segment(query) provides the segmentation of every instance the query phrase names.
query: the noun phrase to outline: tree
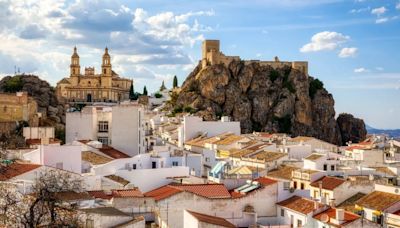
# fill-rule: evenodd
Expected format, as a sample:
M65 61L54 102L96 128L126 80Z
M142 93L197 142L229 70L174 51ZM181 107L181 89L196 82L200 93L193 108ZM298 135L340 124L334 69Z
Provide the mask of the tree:
M129 99L131 100L135 100L134 97L135 99L135 95L133 83L132 83L130 87L129 95Z
M164 82L164 81L163 79L162 84L159 90L162 91L166 89Z
M178 86L178 80L176 74L173 79L173 88L177 88Z
M144 86L143 91L143 95L147 96L148 94L146 86Z
M81 180L67 172L52 169L38 174L37 178L32 185L28 194L24 194L18 191L17 187L12 188L8 186L1 185L0 190L0 197L5 200L0 200L0 217L4 218L3 222L11 227L28 227L32 228L37 227L79 227L80 221L79 214L77 211L77 204L67 200L65 196L73 194L80 194L81 188Z

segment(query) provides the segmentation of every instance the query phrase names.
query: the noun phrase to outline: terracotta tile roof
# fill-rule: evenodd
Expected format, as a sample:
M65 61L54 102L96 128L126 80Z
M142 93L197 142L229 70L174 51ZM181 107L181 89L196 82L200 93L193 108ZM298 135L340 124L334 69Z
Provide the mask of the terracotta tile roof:
M319 183L322 182L322 189L330 190L331 191L345 182L347 181L345 180L340 178L328 176L325 176L311 183L310 185L314 187L319 188Z
M205 223L211 224L219 226L231 228L233 228L237 227L225 219L224 218L208 215L192 211L186 210L187 212L193 216L199 221Z
M276 169L274 169L268 172L267 175L269 177L277 178L280 179L291 180L292 178L292 171L298 170L299 168L291 166L281 166Z
M182 192L183 190L167 185L166 185L148 192L143 195L145 196L154 198L156 201L164 199L176 194Z
M56 193L56 197L61 200L66 201L84 200L88 200L95 199L87 192L79 192L69 191L67 192L60 192Z
M213 143L213 144L220 145L229 145L238 141L242 140L244 137L237 135L233 135L233 134L228 136L224 138L223 138L220 140Z
M347 151L352 151L358 149L356 150L360 150L365 149L365 147L356 145L352 145L354 146L349 146L344 149Z
M277 183L277 181L266 177L260 177L254 180L258 182L263 186L267 186Z
M127 197L131 198L142 197L144 196L141 191L137 188L135 188L133 189L115 190L112 191L113 198L114 197L119 198L123 198Z
M400 210L397 211L391 214L398 215L400 216Z
M108 194L104 191L103 190L99 190L97 191L88 191L89 194L93 197L97 199L102 199L109 200L113 198L113 197L112 193Z
M234 199L244 197L246 194L245 193L237 192L233 190L231 190L230 193L232 198Z
M0 181L6 181L10 179L18 176L41 167L42 166L37 164L21 163L15 162L8 165L0 165Z
M299 196L293 196L283 201L277 203L278 206L284 207L302 214L306 215L314 211L315 204L316 202L309 199L304 198ZM316 203L320 206L318 207L322 207L323 205L319 203Z
M392 176L396 176L396 173L395 173L387 167L370 167L368 168L372 168L379 172Z
M363 207L375 210L382 211L383 211L396 203L400 202L400 195L384 192L379 191L375 191L373 192L368 194L357 201L356 202L357 205Z
M333 226L340 227L346 225L355 221L361 218L359 215L346 211L344 211L344 221L341 222L340 225L331 221L330 220L330 219L334 219L337 220L336 215L336 208L330 208L326 210L313 216L313 218L322 222ZM326 217L327 215L329 219L328 222L323 221Z
M103 145L103 147L98 150L105 154L111 157L116 159L123 158L130 158L130 156L120 151L115 149L115 148L109 146Z
M113 160L113 159L106 157L90 151L83 151L81 157L82 155L82 160L86 161L94 165L99 165L107 163Z
M298 136L294 138L289 139L291 140L289 141L300 142L306 142L310 140L315 139L314 137L300 136Z
M350 197L337 206L338 208L345 209L347 211L355 212L357 211L355 207L355 202L357 201L366 195L366 194L359 192L354 195Z
M286 154L278 152L274 152L265 151L249 156L252 158L259 159L257 160L262 160L266 162L269 162L274 161L283 157L287 155Z
M164 199L176 194L184 191L192 193L203 197L210 198L219 198L217 199L226 198L231 198L231 194L229 192L223 184L170 184L156 189L151 191L144 194L147 197L151 197L155 199L155 200L159 200Z
M197 195L209 198L230 198L230 194L226 188L223 184L186 184L182 185L174 185L174 187L178 187L179 189L193 193Z
M118 183L122 184L124 186L128 185L130 182L127 180L119 176L115 175L109 175L107 176L103 176L106 178Z

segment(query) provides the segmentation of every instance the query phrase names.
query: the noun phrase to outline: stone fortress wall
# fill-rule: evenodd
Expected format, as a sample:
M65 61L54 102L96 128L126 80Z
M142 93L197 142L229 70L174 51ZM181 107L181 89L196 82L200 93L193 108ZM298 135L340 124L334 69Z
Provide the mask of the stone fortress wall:
M201 59L202 67L204 68L209 65L221 64L221 63L227 66L233 61L241 61L240 56L225 56L220 50L220 40L205 40L202 44L202 61ZM270 66L275 69L280 68L284 66L289 66L302 72L308 76L308 61L295 61L291 62L287 61L280 61L278 57L275 57L274 61L247 60L244 61L245 64L250 64L254 62L258 63L262 66Z

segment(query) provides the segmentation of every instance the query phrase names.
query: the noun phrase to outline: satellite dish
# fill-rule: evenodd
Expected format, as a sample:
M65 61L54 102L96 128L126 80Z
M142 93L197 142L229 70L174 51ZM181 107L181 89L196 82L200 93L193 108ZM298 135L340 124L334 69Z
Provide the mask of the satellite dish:
M321 221L325 223L329 222L329 216L326 214L322 214L321 217Z

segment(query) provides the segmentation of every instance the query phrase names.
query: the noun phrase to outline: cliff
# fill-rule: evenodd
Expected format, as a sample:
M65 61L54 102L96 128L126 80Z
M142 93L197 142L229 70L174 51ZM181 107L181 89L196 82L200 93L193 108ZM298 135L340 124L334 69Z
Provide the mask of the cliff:
M32 75L19 75L15 76L7 76L3 78L0 82L0 92L7 92L14 93L19 91L23 91L27 92L29 96L33 97L37 103L38 107L38 112L45 114L40 123L43 126L52 126L59 127L63 128L65 121L65 110L64 105L60 103L57 99L55 91L50 85L47 81L41 80L38 76Z
M240 121L242 133L249 133L254 131L277 132L284 132L296 136L300 135L311 136L342 146L349 138L361 140L365 137L365 126L358 124L350 124L360 120L350 117L345 121L350 125L355 127L351 131L343 130L347 134L342 138L342 128L346 125L338 124L335 118L334 101L333 97L323 86L322 82L307 75L299 70L286 66L274 69L270 66L253 62L248 64L243 61L234 60L229 65L219 64L208 66L204 68L199 64L187 78L183 84L175 105L177 107L190 107L196 110L196 115L202 116L206 120L215 120L224 115L231 116L233 120Z

